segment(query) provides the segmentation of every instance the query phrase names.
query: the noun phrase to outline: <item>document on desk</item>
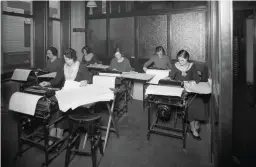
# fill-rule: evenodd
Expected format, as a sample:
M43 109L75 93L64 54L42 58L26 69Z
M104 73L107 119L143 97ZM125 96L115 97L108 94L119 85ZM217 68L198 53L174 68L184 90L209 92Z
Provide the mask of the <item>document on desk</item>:
M210 84L207 82L200 82L197 84L190 84L189 82L185 81L184 82L184 87L187 92L191 92L201 94L210 94L212 92L212 88Z
M146 74L156 75L147 83L152 84L158 84L159 80L169 76L169 72L171 71L167 70L162 70L148 69L146 72Z
M62 89L62 90L66 90L80 88L80 82L75 81L71 80L66 80Z
M58 72L52 72L50 73L38 76L38 78L55 78L57 73Z
M14 71L11 79L13 80L22 81L27 81L27 79L31 71L32 70L22 69L15 69Z
M156 95L171 96L176 96L181 97L182 93L184 89L185 88L175 87L170 86L154 85L149 85L146 90L145 93L147 95L151 94L152 95Z
M108 65L96 64L91 64L86 67L88 68L93 68L102 69L106 69L110 67Z
M9 104L9 110L11 110L17 112L34 116L37 103L39 99L43 97L43 96L36 95L24 93L22 92L16 92L11 96Z
M115 73L99 73L99 75L104 76L108 76L117 77L121 77L121 74Z
M142 80L147 81L153 78L155 75L150 74L140 73L128 72L130 73L122 73L122 77L132 79L138 80Z
M93 84L95 85L104 86L102 87L113 88L114 90L115 86L116 77L108 76L100 76L94 75L93 78Z
M74 109L80 106L81 106L97 102L102 101L109 101L114 99L114 93L109 88L100 86L99 85L89 84L84 87L74 88L69 89L65 89L58 91L56 91L56 95L55 95L58 101L59 107L61 111L65 112L69 110L70 109Z

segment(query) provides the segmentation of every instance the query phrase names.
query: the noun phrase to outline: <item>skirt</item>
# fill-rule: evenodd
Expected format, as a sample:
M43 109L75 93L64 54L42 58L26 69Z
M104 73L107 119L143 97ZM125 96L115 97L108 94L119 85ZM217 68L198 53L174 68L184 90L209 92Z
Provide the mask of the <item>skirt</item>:
M208 121L209 114L207 114L206 107L205 108L206 104L206 103L204 99L206 97L198 95L192 100L193 97L191 95L188 100L190 102L191 100L191 102L188 107L188 121L190 122L194 120L199 121L204 121L202 122Z

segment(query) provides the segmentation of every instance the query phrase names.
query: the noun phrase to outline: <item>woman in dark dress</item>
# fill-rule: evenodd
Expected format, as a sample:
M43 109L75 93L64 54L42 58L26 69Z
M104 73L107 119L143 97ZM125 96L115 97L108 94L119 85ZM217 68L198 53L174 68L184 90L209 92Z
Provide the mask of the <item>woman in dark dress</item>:
M46 52L46 55L48 59L46 63L46 67L45 70L51 72L57 72L58 68L64 63L61 63L61 61L58 57L58 50L54 47L49 47Z
M58 70L55 78L49 82L44 81L39 84L39 85L44 87L46 86L59 87L63 87L65 81L67 80L71 80L80 82L80 86L85 86L89 83L91 83L91 76L86 66L78 61L77 58L76 52L74 49L70 48L64 52L64 57L65 63L63 67ZM67 129L67 122L63 121L59 123L54 127L50 129L50 135L59 138L63 138L63 129ZM64 114L60 111L55 113L57 114L52 116L52 121L62 116ZM52 144L52 141L49 141L49 144Z
M189 82L188 84L192 84L190 85L196 84L200 81L200 77L197 72L197 70L194 64L190 62L189 61L189 53L185 50L180 50L177 55L177 60L179 61L175 63L172 67L169 77L174 80L186 81L190 81ZM189 110L188 115L188 120L190 123L190 130L193 136L196 140L201 140L199 133L199 121L197 120L205 120L204 115L206 115L198 110ZM193 101L192 103L189 105L193 105Z
M96 56L92 53L91 48L87 46L84 46L82 49L82 54L83 54L82 58L82 62L86 65L95 64L101 64L101 61L98 60Z
M114 57L111 61L109 69L121 72L128 72L132 71L132 67L131 67L129 59L128 59L125 57L123 57L123 53L119 47L116 47L114 50L114 54L113 52Z

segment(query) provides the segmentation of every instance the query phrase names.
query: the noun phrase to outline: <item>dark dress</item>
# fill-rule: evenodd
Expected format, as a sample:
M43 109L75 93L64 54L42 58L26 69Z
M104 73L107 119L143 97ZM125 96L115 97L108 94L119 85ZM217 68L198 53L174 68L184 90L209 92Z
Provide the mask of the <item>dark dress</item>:
M56 58L55 61L51 62L49 58L46 63L46 68L44 70L51 72L57 72L63 65L62 61L58 58Z
M205 111L203 99L202 98L198 98L196 97L190 104L188 107L188 121L190 122L194 120L204 121L207 119L207 115ZM174 80L187 81L195 81L196 83L200 82L200 77L197 72L197 70L194 63L188 71L186 71L187 76L182 76L182 72L174 65L172 67L169 77ZM190 95L188 99L188 101L192 100L193 96ZM198 107L198 106L202 106L203 107Z
M78 71L76 77L74 81L81 82L79 81L86 80L87 80L89 84L90 82L91 84L92 80L90 73L87 68L84 64L80 63ZM52 87L56 87L60 88L63 87L64 83L65 83L64 68L60 68L57 73L56 77L50 82L52 86ZM68 127L68 122L65 118L65 120L61 121L55 125L56 128L67 129ZM52 115L50 122L51 122L59 118L64 115L64 113L61 111L59 111ZM80 116L81 112L81 108L78 107L77 109L73 110L68 110L65 114L67 115L74 114L78 114L78 112Z
M94 54L91 59L92 60L86 61L83 54L82 58L82 62L86 65L95 64L95 63L99 64L102 62L98 60L98 59Z

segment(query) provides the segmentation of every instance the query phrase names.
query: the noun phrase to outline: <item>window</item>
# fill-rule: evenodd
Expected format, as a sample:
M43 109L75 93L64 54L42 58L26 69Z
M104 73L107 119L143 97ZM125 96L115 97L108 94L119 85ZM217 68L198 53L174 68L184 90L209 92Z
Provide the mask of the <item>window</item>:
M49 25L48 40L48 44L49 48L51 46L55 47L58 51L59 55L57 56L60 57L62 52L61 47L61 29L60 12L60 1L49 1Z
M2 73L14 70L16 68L29 68L34 66L33 57L33 24L32 5L32 1L1 1L3 10L2 15L2 44L3 48L2 63Z

